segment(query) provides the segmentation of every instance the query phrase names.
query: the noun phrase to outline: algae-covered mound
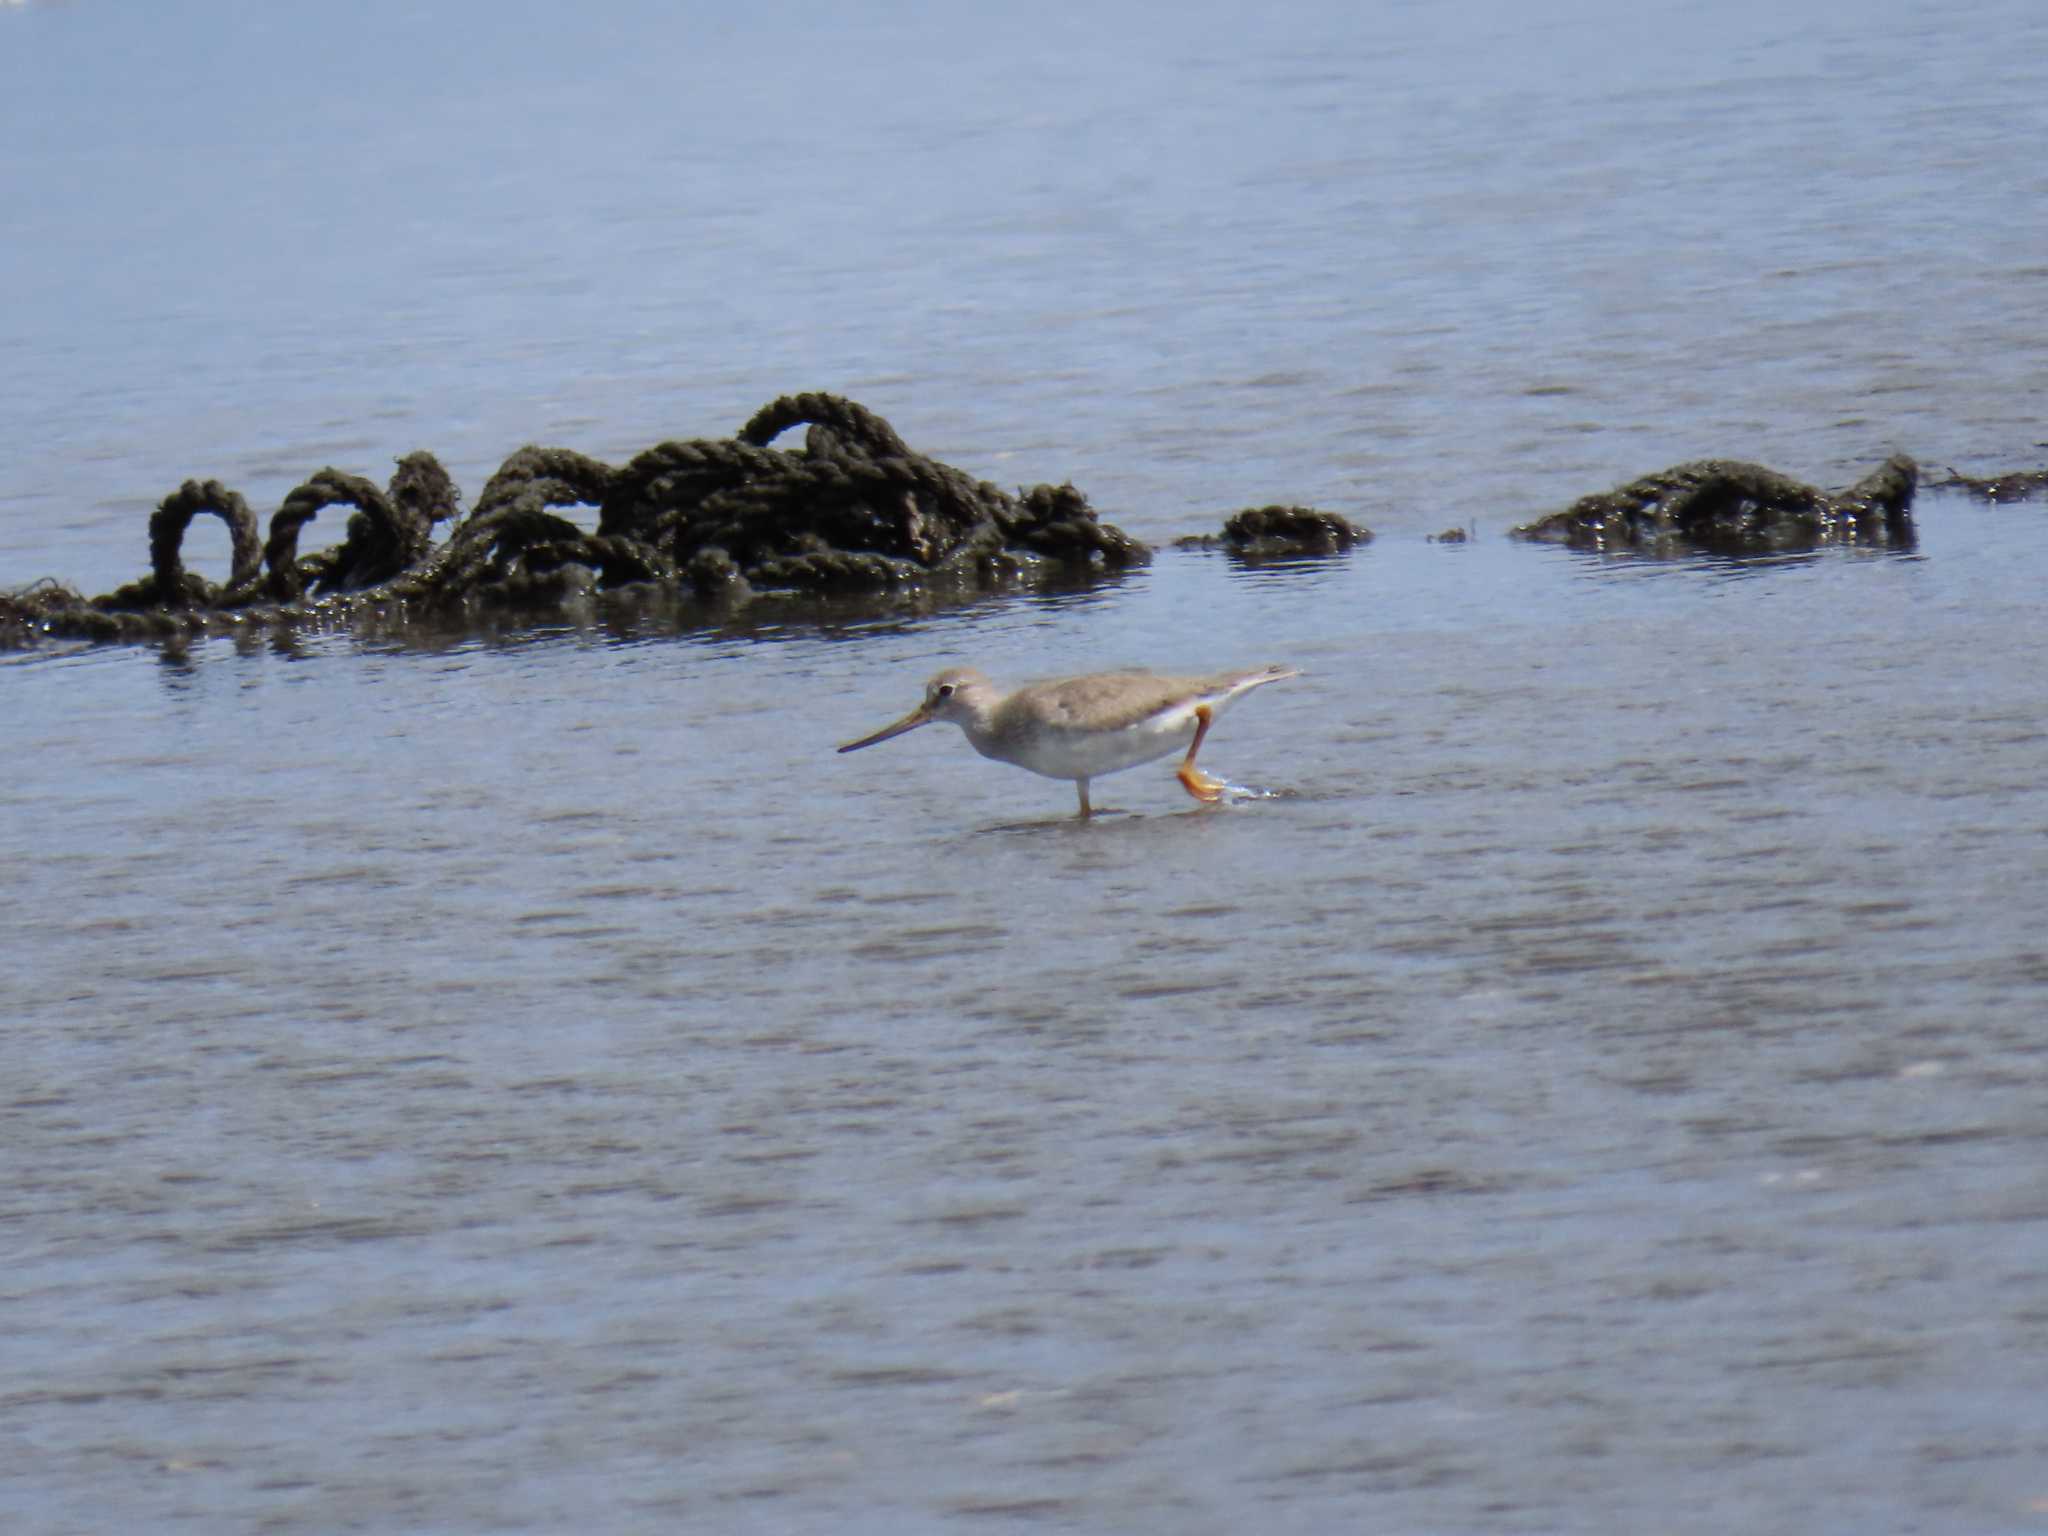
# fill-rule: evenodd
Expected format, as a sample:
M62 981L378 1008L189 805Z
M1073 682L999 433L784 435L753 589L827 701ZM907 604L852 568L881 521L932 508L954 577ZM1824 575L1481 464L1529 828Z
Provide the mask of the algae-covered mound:
M1512 530L1515 537L1595 550L1635 550L1656 553L1696 551L1742 556L1846 544L1910 549L1916 538L1911 509L1919 472L1912 458L1896 454L1872 474L1844 491L1826 492L1759 465L1729 460L1702 460L1678 465L1609 491L1582 498L1567 509Z
M1220 548L1249 562L1333 555L1373 540L1372 531L1334 512L1299 506L1273 505L1240 511L1227 518L1219 535L1192 535L1176 540L1177 547L1210 549Z

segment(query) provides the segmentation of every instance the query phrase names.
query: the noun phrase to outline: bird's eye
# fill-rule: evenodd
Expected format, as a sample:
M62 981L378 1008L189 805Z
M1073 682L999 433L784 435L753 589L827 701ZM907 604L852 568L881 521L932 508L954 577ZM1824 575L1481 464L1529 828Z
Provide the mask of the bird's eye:
M955 690L955 685L947 683L938 686L935 691L937 697L941 699L951 698Z

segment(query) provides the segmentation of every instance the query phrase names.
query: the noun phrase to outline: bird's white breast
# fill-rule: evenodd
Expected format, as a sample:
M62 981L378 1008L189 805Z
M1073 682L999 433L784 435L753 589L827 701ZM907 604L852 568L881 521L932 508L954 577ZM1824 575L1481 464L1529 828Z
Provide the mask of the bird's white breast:
M1192 738L1195 724L1192 707L1168 710L1110 733L1043 723L1029 733L966 730L972 746L984 756L1014 764L1040 775L1060 779L1089 778L1137 766L1183 749Z

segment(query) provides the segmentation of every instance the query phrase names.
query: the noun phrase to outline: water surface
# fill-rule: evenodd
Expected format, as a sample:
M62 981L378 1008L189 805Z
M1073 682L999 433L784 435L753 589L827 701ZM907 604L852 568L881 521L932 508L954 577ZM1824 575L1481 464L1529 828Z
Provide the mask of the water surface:
M0 1475L18 1529L382 1530L2022 1531L2047 1519L2045 1017L2042 513L1928 496L1915 553L1645 565L1507 545L1506 524L1676 459L1715 452L1843 484L1896 448L1974 469L2041 463L2042 16L2030 5L1428 7L1057 11L1009 20L913 6L706 23L648 5L514 17L476 7L176 8L81 0L0 13L0 400L13 427L0 480L0 578L109 587L141 572L146 509L187 474L220 474L266 510L305 474L435 448L469 488L528 439L620 458L664 437L726 432L779 392L833 387L884 411L915 446L1006 484L1074 478L1112 520L1157 541L1250 503L1313 500L1381 532L1347 561L1250 571L1188 552L1097 590L939 615L682 635L624 623L435 637L337 634L3 657L0 1226L8 1323ZM928 672L964 659L1011 678L1122 664L1304 667L1232 709L1204 761L1274 798L1206 811L1156 765L1096 785L1116 814L1077 824L1068 787L983 762L943 728L845 758L830 749L909 708Z

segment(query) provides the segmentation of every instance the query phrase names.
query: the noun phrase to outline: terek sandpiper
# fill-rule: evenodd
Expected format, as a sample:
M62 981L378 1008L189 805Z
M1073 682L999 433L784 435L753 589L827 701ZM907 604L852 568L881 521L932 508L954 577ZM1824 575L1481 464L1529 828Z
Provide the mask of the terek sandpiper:
M958 724L977 753L1049 777L1076 781L1080 816L1090 816L1089 780L1155 760L1187 745L1177 777L1190 795L1206 804L1220 801L1227 784L1195 768L1195 758L1216 715L1233 699L1258 686L1300 675L1292 666L1269 667L1197 677L1165 676L1138 670L1107 672L1045 681L1006 691L972 668L950 668L929 679L922 704L901 719L837 750L856 751L938 720Z

